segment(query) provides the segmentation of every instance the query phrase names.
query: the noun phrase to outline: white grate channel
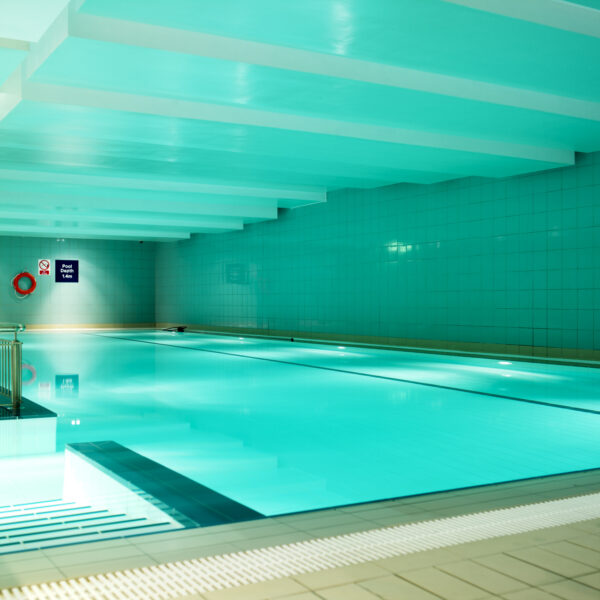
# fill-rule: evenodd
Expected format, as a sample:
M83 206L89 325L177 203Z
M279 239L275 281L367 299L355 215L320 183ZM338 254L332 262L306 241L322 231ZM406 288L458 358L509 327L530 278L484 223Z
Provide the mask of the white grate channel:
M7 600L137 600L160 600L234 587L264 581L421 551L568 524L600 517L600 493L460 516L372 530L198 559L177 562L37 585L26 586L0 591L0 598Z

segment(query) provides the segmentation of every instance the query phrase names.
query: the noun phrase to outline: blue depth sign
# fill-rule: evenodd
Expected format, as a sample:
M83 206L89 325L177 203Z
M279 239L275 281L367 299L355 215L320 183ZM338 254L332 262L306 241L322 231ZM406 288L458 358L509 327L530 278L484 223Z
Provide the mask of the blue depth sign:
M58 374L55 377L55 388L57 397L63 398L74 397L78 397L79 389L79 374L64 375Z
M55 260L55 282L70 282L74 283L78 282L79 269L78 264L78 260Z

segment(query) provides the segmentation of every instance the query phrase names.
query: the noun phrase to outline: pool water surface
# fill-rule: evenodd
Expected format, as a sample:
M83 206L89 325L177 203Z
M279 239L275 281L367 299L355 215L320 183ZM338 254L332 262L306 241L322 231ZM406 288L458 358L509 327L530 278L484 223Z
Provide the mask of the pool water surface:
M56 451L39 457L40 464L62 455L66 443L113 440L265 515L275 515L600 467L600 368L317 344L304 344L240 337L154 331L109 331L82 333L23 333L24 395L57 413Z

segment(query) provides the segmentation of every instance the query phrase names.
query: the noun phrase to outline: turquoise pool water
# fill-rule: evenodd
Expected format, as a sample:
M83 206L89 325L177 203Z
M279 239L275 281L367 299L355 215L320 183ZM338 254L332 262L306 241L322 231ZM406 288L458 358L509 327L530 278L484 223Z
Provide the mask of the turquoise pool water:
M68 442L113 440L264 514L272 515L600 467L600 369L595 368L337 346L284 342L224 336L143 331L118 331L97 333L27 333L22 336L26 365L24 395L58 413L56 451L60 454Z

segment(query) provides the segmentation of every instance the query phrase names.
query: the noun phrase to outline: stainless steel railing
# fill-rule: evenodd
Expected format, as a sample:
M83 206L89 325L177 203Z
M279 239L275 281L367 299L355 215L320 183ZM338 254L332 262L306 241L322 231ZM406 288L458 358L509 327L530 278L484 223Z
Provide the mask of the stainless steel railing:
M8 334L14 339L7 339L0 337L0 413L9 413L13 416L19 416L22 396L22 343L18 339L18 332L26 329L22 324L0 323L0 336Z

